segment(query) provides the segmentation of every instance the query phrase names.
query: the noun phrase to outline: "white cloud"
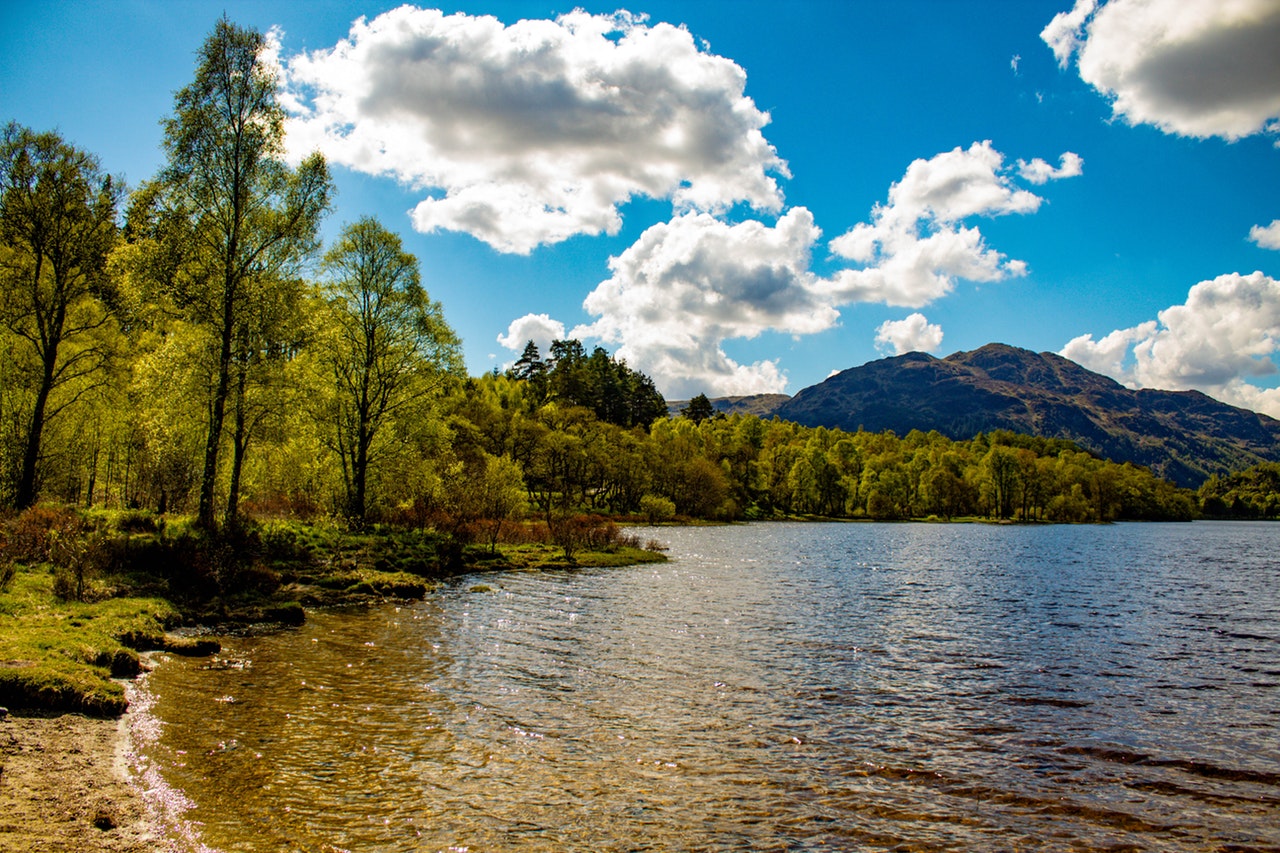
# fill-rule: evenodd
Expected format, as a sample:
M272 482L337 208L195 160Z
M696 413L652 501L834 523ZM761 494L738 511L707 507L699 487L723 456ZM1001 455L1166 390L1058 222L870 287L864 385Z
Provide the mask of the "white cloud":
M918 308L952 292L957 278L989 283L1026 274L1026 264L987 247L979 229L959 224L969 217L1035 212L1043 199L1015 185L1007 173L1003 156L987 141L911 162L902 180L890 186L888 204L874 207L871 223L861 223L829 243L834 254L863 265L863 269L844 271L836 276L842 301L869 301ZM1047 179L1079 174L1082 161L1070 151L1063 154L1060 169L1055 170L1041 159L1019 167Z
M1249 275L1227 274L1191 287L1186 302L1160 311L1157 319L1129 329L1116 330L1097 342L1089 334L1073 339L1060 354L1132 386L1177 390L1197 389L1226 402L1280 417L1280 391L1255 386L1248 379L1276 374L1278 369L1274 356L1280 351L1280 282L1257 271Z
M875 339L877 349L883 352L890 352L894 355L899 355L909 352L935 352L941 345L943 334L941 326L929 323L926 317L916 312L901 320L884 322L877 328Z
M368 20L360 18L336 46L286 58L284 103L294 108L287 127L290 152L323 151L330 161L366 173L391 176L424 193L411 218L419 230L449 229L469 233L502 251L521 253L580 234L617 233L620 205L635 197L671 198L678 211L722 212L740 201L767 212L780 211L782 200L774 175L788 176L786 166L761 132L770 119L744 93L746 73L734 62L701 49L687 30L624 13L593 16L579 10L553 20L524 20L506 27L498 19L403 6Z
M1073 53L1080 48L1083 42L1082 32L1085 24L1096 9L1096 0L1078 0L1071 11L1057 14L1041 33L1041 38L1049 45L1058 61L1060 67L1066 68Z
M1280 219L1272 221L1269 226L1262 226L1256 225L1251 228L1249 234L1249 239L1260 247L1269 249L1280 250Z
M565 339L565 326L545 313L535 314L530 313L511 322L505 335L497 335L497 342L504 347L517 353L522 353L528 342L532 340L538 348L540 354L545 358L549 352L551 343L555 340Z
M1275 118L1280 117L1280 0L1111 0L1100 7L1092 0L1079 0L1071 12L1057 15L1040 34L1065 69L1074 53L1081 78L1112 100L1114 113L1132 123L1150 123L1169 133L1198 137L1220 136L1232 140L1260 132L1276 132Z
M1092 334L1081 335L1073 339L1060 351L1061 355L1095 372L1105 374L1128 384L1135 384L1131 368L1126 366L1131 346L1150 337L1156 332L1158 325L1153 319L1133 328L1116 330L1097 341L1093 340Z
M610 261L611 277L597 286L584 302L585 309L598 319L571 332L576 337L594 337L619 346L615 353L652 377L663 393L677 398L704 393L714 396L782 391L787 381L774 360L742 365L725 354L721 344L728 339L751 339L766 331L803 335L827 329L838 320L827 283L809 271L811 250L820 233L808 209L792 208L771 227L755 220L732 224L706 214L686 214L648 228L634 245Z
M1042 185L1049 181L1078 176L1083 173L1083 161L1081 157L1073 152L1067 151L1062 154L1057 169L1041 158L1035 158L1029 162L1019 159L1017 163L1019 176L1033 184Z

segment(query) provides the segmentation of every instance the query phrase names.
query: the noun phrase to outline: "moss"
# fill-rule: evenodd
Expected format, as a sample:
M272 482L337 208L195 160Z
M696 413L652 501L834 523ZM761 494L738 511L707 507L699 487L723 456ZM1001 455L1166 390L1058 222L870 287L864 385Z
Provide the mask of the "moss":
M210 638L182 637L171 635L166 635L163 648L165 651L185 657L201 657L216 654L221 651L221 644L217 641Z
M94 603L61 603L53 594L53 576L44 566L19 568L9 589L0 595L0 611L5 612L6 624L0 635L0 705L105 715L121 714L125 706L123 686L111 681L111 677L132 677L140 671L139 649L162 647L165 620L176 619L177 613L171 604L160 599L116 598Z
M123 686L110 680L108 671L95 667L71 667L55 663L6 661L0 668L0 702L7 706L58 711L79 712L94 716L119 716L127 707Z
M362 596L379 596L392 598L415 599L424 597L429 585L419 576L403 572L380 571L373 569L347 569L319 577L313 581L314 585L329 590L340 590L352 595Z
M295 626L303 624L305 620L305 612L303 606L298 601L290 601L266 607L263 611L265 621L286 625Z

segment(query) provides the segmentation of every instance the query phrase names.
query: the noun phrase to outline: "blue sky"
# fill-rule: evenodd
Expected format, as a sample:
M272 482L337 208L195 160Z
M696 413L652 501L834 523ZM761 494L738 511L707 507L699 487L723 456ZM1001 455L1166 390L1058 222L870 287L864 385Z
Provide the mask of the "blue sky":
M1135 387L1192 388L1280 417L1276 356L1280 333L1280 0L1135 0L1035 2L694 2L606 3L492 2L404 8L377 2L66 2L4 5L0 13L0 118L59 132L135 186L163 165L161 122L194 72L195 52L220 15L276 35L293 155L320 147L332 163L339 192L325 235L362 216L376 215L421 259L424 283L462 338L472 373L511 362L527 340L572 335L620 354L672 397L800 390L838 370L914 348L942 355L995 341L1066 355Z

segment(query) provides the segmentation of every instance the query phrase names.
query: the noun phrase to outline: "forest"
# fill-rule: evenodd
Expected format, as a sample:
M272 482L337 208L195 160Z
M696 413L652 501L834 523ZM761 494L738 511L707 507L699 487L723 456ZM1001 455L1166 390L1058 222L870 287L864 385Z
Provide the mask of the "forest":
M193 81L178 92L163 125L165 166L132 190L60 135L8 124L0 144L0 507L21 511L42 502L190 515L199 530L234 529L256 518L330 518L358 530L375 523L436 530L463 542L499 539L506 523L534 517L549 526L584 513L645 520L813 517L890 519L971 517L1062 522L1190 518L1199 512L1196 498L1136 467L1105 462L1066 442L997 432L955 442L936 434L849 433L745 416L721 417L694 405L674 419L650 379L598 347L588 354L577 340L556 341L544 357L532 343L506 372L467 377L458 338L424 287L418 261L382 223L368 218L346 224L330 247L320 245L320 224L331 208L333 188L324 158L316 153L292 168L282 160L284 115L271 71L261 60L264 36L223 19L203 43Z

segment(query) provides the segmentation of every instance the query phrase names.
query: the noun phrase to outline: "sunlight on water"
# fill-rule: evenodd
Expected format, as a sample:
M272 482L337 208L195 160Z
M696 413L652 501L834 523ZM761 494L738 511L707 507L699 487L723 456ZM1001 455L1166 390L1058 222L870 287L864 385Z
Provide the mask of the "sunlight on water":
M476 578L463 578L419 604L313 616L302 628L260 638L231 638L215 661L167 660L147 679L156 733L141 744L140 763L186 800L175 810L193 833L180 847L202 843L219 850L499 850L1094 849L1163 850L1254 849L1280 843L1280 526L1201 524L1087 527L777 524L659 531L671 547L669 564L617 570L486 576L491 592L472 592Z

